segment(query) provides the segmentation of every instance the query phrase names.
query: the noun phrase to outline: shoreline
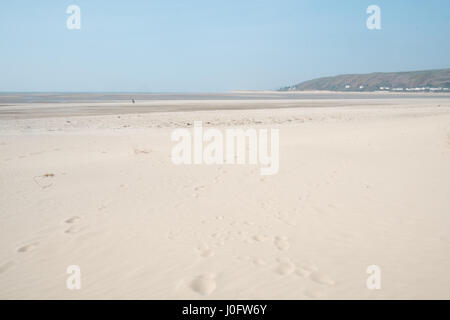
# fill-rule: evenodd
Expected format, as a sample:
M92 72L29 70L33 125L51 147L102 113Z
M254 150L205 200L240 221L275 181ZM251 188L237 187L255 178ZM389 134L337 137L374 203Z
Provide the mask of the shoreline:
M386 108L398 106L404 107L413 106L437 106L443 108L450 108L450 97L415 98L373 99L319 99L262 99L245 99L205 100L153 100L130 102L77 102L69 103L65 102L53 103L23 103L12 105L0 105L0 121L7 120L59 117L114 115L160 113L211 111L252 110L310 109L329 108Z

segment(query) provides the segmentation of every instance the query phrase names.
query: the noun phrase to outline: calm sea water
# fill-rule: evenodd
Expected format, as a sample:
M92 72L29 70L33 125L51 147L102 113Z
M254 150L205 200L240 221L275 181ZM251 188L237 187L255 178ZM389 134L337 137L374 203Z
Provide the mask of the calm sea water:
M307 100L336 99L387 99L406 98L410 99L419 98L450 98L450 94L441 94L437 95L430 93L399 94L393 93L389 94L377 93L313 93L279 93L275 92L265 93L258 92L252 93L243 93L237 92L235 93L0 93L0 104L49 103L80 102L110 102L131 101L131 99L138 101L165 100L266 100L280 100L303 99Z

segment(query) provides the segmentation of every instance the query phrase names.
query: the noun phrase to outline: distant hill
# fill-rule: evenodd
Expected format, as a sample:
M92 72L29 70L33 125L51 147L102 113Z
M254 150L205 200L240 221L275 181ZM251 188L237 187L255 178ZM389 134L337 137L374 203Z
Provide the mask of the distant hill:
M439 70L434 70L403 72L377 73L363 74L356 74L340 75L336 76L319 78L307 81L291 86L281 88L280 91L294 91L317 90L342 91L436 91L450 91L450 69L441 69Z

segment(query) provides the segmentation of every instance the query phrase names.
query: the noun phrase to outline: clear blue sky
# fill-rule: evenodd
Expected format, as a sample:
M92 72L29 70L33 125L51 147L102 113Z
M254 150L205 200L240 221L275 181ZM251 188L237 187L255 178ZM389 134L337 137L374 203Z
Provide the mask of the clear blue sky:
M183 92L225 91L237 89L272 89L317 77L346 73L362 73L380 71L401 71L450 67L450 1L446 0L275 0L267 1L245 0L160 0L130 0L126 1L106 0L0 0L0 91L116 91ZM366 29L366 8L373 3L381 7L382 30L374 31ZM81 7L81 30L68 30L66 9L71 3Z

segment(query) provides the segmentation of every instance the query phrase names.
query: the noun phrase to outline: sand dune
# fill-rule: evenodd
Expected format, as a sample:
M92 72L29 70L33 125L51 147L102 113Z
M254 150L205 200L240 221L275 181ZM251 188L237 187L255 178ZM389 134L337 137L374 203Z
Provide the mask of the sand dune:
M450 298L450 110L450 99L435 100L376 101L356 103L320 101L316 107L270 109L270 102L264 102L265 109L243 110L240 102L221 102L237 110L134 113L115 112L86 116L55 113L16 117L5 115L0 118L0 299L92 299L96 298L141 299L385 299ZM219 165L175 166L170 160L172 129L180 127L190 128L194 120L202 120L205 125L220 128L237 127L276 128L280 130L280 172L275 176L261 176L257 165ZM80 265L83 288L68 291L66 270L68 265ZM378 265L382 272L382 289L367 290L368 265ZM174 106L192 103L171 101Z

